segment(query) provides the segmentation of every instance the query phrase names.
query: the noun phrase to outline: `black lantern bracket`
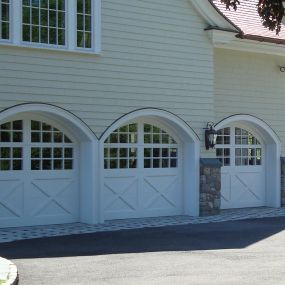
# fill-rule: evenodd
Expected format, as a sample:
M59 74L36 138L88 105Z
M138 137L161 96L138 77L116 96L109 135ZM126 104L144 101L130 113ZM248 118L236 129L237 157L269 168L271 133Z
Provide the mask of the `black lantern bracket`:
M217 132L214 128L214 122L207 122L207 125L205 129L205 146L206 150L209 150L210 148L214 148L216 143L217 137Z

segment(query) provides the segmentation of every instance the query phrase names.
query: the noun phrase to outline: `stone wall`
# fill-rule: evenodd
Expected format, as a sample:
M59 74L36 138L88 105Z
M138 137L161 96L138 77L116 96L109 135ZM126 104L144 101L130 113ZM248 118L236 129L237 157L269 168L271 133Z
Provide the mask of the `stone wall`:
M281 207L285 207L285 157L281 157Z
M220 213L221 195L221 163L215 158L201 158L200 161L200 216L206 216L218 214Z

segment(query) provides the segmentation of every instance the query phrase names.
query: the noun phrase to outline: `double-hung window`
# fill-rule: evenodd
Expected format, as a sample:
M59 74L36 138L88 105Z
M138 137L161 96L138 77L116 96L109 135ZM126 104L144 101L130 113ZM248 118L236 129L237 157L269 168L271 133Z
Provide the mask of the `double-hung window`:
M10 36L10 0L0 0L0 40L9 40Z
M100 52L100 18L101 0L0 0L0 43L7 43L16 45L20 45L32 47L39 47L75 51L92 52L96 53Z

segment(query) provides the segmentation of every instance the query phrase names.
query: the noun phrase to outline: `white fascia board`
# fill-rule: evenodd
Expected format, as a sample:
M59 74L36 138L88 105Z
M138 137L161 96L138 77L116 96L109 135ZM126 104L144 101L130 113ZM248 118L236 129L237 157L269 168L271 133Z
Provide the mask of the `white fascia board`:
M212 5L209 1L210 0L189 0L193 5L198 12L210 26L213 26L225 29L233 30L237 29L225 19Z
M208 34L215 48L219 48L250 52L257 53L267 54L272 55L285 56L285 45L265 42L261 42L254 40L245 39L241 39L236 37L237 33L225 31L217 30L208 30Z

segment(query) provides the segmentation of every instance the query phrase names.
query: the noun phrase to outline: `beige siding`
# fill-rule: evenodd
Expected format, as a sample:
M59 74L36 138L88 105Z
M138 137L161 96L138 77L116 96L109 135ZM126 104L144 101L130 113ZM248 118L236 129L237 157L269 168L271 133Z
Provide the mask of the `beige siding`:
M283 57L232 51L220 49L215 51L215 102L216 122L230 115L243 113L253 115L263 120L272 127L282 141L283 148L282 155L285 155L285 74L279 71L279 65L285 64Z
M144 107L156 107L170 111L179 116L190 124L201 137L204 124L213 118L213 61L211 44L203 31L206 25L194 10L187 0L124 0L120 1L110 0L102 0L102 45L103 51L101 56L43 50L5 47L0 45L0 95L1 109L25 102L48 102L67 109L85 121L94 131L98 137L117 118L133 110Z

